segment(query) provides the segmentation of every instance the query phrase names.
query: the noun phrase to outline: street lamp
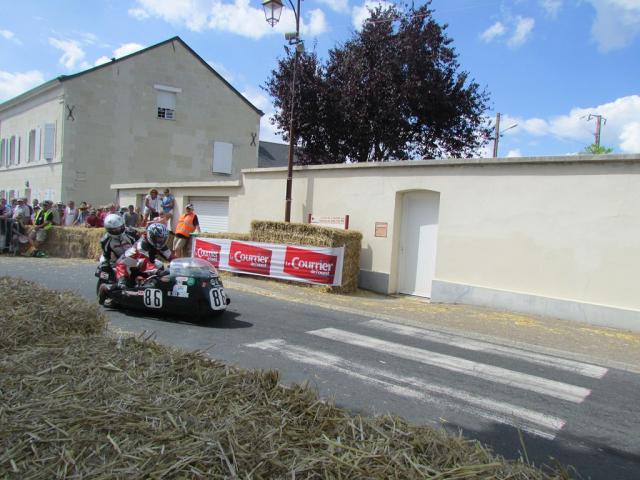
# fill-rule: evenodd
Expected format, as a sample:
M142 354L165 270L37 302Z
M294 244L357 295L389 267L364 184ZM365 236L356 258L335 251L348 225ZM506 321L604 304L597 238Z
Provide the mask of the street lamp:
M294 114L295 92L295 81L299 54L305 49L300 38L300 0L297 0L297 9L291 0L287 0L293 11L296 22L296 32L284 34L287 41L288 40L290 45L296 45L291 85L290 125L289 140L288 168L286 188L285 213L285 222L290 222L292 197L292 179L294 148ZM264 0L262 3L265 14L266 21L273 27L279 21L283 6L282 0Z

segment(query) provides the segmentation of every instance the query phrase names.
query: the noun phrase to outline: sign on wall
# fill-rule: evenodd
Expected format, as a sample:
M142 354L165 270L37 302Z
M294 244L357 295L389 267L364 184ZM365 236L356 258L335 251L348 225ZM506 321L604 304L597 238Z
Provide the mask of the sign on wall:
M339 216L319 216L308 213L308 223L323 226L342 229L348 230L349 226L349 215Z
M205 259L218 269L232 272L276 278L315 284L338 286L342 285L342 272L344 252L344 247L333 248L319 247L306 247L255 242L246 242L227 239L207 238L195 237L192 243L192 257Z

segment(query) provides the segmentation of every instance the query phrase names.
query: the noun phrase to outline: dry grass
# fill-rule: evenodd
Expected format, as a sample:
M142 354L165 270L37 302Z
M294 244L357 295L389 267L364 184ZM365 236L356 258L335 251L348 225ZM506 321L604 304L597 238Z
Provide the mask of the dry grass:
M0 350L0 467L3 478L30 479L74 478L236 478L269 479L277 478L494 479L538 479L569 478L564 474L546 473L519 462L506 462L475 442L425 427L412 426L396 417L367 418L353 415L317 398L312 390L304 386L282 387L274 371L246 371L207 359L202 354L173 351L141 338L109 338L101 333L105 322L95 307L76 300L74 294L50 292L23 281L1 279L0 298L7 299L17 291L29 292L10 303L0 303L0 327L13 333L2 338L12 340Z

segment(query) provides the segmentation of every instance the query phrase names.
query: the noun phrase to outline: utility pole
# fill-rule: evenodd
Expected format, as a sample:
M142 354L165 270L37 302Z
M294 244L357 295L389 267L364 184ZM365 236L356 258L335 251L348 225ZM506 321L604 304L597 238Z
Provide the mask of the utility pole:
M499 129L500 131L500 120L501 114L498 112L497 114L496 112L495 131L494 143L493 152L493 158L497 157L500 134Z
M595 140L595 145L600 148L601 129L602 123L606 124L607 119L602 116L603 115L597 114L589 114L587 120L589 121L593 118L597 119L596 120L596 129L594 134Z

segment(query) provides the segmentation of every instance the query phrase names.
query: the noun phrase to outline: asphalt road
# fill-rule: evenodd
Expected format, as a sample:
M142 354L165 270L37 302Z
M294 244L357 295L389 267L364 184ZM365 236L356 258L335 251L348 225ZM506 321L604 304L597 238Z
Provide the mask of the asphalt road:
M298 303L290 303L256 294L227 289L232 303L223 317L205 324L171 318L108 311L112 329L130 332L154 332L158 342L187 350L203 350L212 357L246 368L278 369L284 383L309 381L324 398L333 397L337 404L353 411L370 414L390 413L402 416L413 422L443 427L481 441L509 459L523 455L523 443L528 457L535 465L552 464L554 458L566 465L575 466L581 478L633 480L640 479L640 374L545 355L530 349L513 349L367 317ZM71 289L90 300L95 300L94 265L86 262L51 259L27 259L0 257L0 275L25 278L55 289Z

